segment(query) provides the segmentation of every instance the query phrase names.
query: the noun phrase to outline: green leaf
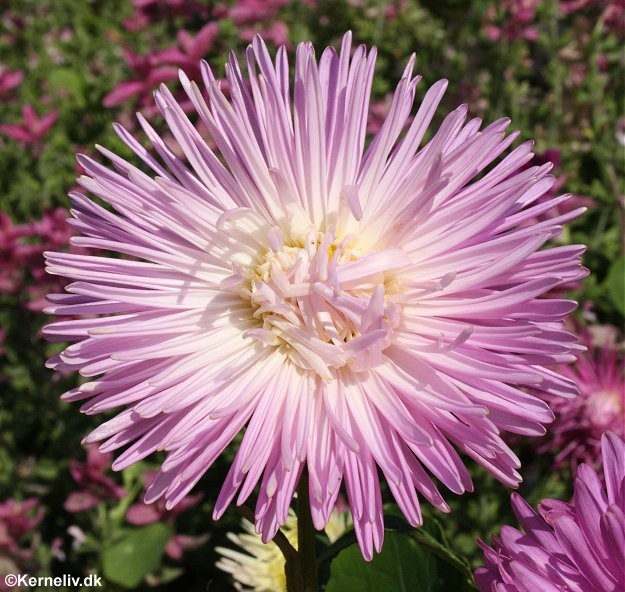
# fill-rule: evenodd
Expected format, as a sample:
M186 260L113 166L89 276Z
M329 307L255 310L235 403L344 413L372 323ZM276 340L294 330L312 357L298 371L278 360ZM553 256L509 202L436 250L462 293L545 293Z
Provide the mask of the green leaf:
M606 281L607 290L610 297L617 309L625 317L625 255L622 255L614 262L610 268Z
M125 588L134 588L143 580L146 575L159 567L165 546L172 534L171 528L163 523L158 522L147 526L126 531L121 538L117 539L103 550L102 559L103 573L106 579Z
M461 573L455 570L441 560L426 547L405 535L386 531L382 553L374 555L373 561L365 561L357 545L353 545L339 553L331 564L329 580L325 592L346 592L352 590L363 592L377 592L385 590L396 592L405 592L417 590L421 592L443 592L449 590L462 591L468 588Z

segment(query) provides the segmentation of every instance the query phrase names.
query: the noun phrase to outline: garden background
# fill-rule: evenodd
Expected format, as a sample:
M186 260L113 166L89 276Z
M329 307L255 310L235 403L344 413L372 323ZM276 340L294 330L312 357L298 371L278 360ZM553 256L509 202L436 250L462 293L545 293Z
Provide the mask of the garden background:
M96 143L132 159L111 126L116 120L132 131L140 130L133 113L140 111L162 130L151 95L161 81L179 93L178 69L199 80L199 59L205 59L221 74L230 49L240 55L257 32L272 46L311 40L319 51L327 45L337 45L344 31L352 29L356 42L379 47L369 131L375 133L389 105L389 97L411 52L416 52L416 69L423 77L417 96L441 77L451 82L440 113L467 102L470 114L489 122L507 114L521 134L516 144L533 138L537 162L554 161L558 193L573 193L572 206L585 205L589 210L567 227L556 241L589 245L583 260L591 275L580 285L570 286L570 295L581 303L574 320L592 347L609 344L623 355L625 236L624 166L625 4L622 0L528 0L326 1L250 0L230 1L176 0L5 0L0 7L0 560L0 572L45 575L98 573L106 578L105 590L206 590L233 590L230 576L216 568L218 546L232 546L225 533L241 531L240 516L232 510L217 524L211 518L212 507L234 452L221 457L182 505L169 512L163 506L141 507L143 485L161 459L154 457L117 474L109 470L111 458L80 447L80 441L97 423L58 399L78 378L45 369L45 360L61 347L43 340L45 294L62 289L62 281L44 273L43 251L68 248L67 197L82 169L74 157L79 152L98 158ZM509 491L476 465L471 466L477 493L446 497L454 509L448 516L424 507L428 536L458 561L474 567L482 562L475 536L488 540L505 523L515 523L509 504ZM471 589L469 583L458 584L439 558L398 536L387 536L385 551L367 567L354 549L347 548L323 575L328 590L366 590L364 575L373 568L392 590L399 567L428 575L430 590ZM547 497L569 498L571 490L572 463L556 461L559 452L549 433L541 439L515 438L514 446L523 461L521 492L532 505Z

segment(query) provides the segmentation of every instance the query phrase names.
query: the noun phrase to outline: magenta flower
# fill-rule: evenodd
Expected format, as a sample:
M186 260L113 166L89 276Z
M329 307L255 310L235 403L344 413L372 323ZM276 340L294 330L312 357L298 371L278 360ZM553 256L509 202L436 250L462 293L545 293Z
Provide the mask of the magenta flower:
M625 0L559 0L559 10L565 15L581 12L592 18L594 23L600 23L604 31L608 33L615 34L621 37L625 35Z
M494 549L478 540L483 549L486 566L476 569L476 582L480 592L621 592L625 586L625 444L622 439L609 432L602 436L603 467L606 479L605 488L596 473L589 465L579 465L574 485L574 495L572 503L548 499L539 503L539 515L517 494L512 494L512 506L524 532L504 525L499 536L493 539Z
M559 464L567 460L574 467L582 461L598 468L600 459L601 445L601 435L606 431L611 431L622 437L624 433L625 385L625 371L622 358L614 345L607 344L601 347L593 346L590 336L586 333L588 351L579 357L576 364L570 367L563 367L558 370L577 384L581 394L578 398L565 400L561 398L548 396L547 400L555 414L555 422L549 431L550 439L546 447L556 452L555 463Z
M498 41L503 38L508 40L523 39L529 41L536 41L538 37L538 31L535 25L536 19L536 11L540 4L540 0L505 0L499 3L493 3L486 12L486 20L485 32L487 37L492 41Z
M58 117L58 111L54 109L42 117L40 119L31 104L25 104L22 109L22 123L18 124L0 124L0 132L20 142L27 144L35 144L41 141L51 127L56 121Z
M256 27L244 27L240 29L239 34L240 38L246 41L252 41L254 37L258 34L262 36L264 40L268 41L276 45L284 45L289 49L291 46L289 40L289 32L288 27L284 21L276 21L270 26L260 28Z
M39 534L36 530L43 518L45 511L37 498L29 498L22 501L8 499L0 503L0 591L16 590L2 576L10 573L19 574L35 567L33 561L40 539Z
M12 71L3 66L0 66L0 97L5 97L9 92L11 90L19 86L23 79L24 73L20 70Z
M29 498L22 501L10 499L0 503L0 556L7 556L14 559L25 560L32 558L33 549L26 549L22 547L23 540L27 535L36 529L41 522L45 513L44 509L37 498Z
M217 23L213 22L207 24L194 35L192 35L184 30L179 31L177 35L178 47L165 48L154 55L158 63L167 63L178 67L185 71L189 77L195 74L201 75L199 67L200 61L207 53L218 36L219 30Z
M123 81L118 84L103 98L102 103L105 107L112 107L120 104L133 97L138 97L140 106L159 83L174 80L177 76L177 70L174 66L162 64L158 53L151 53L145 56L137 54L128 49L123 49L124 57L127 64L134 72L135 78Z
M284 45L290 49L288 25L281 20L275 20L281 8L288 4L288 0L237 0L233 6L229 7L224 5L216 7L215 15L219 18L230 18L239 29L239 35L242 40L251 42L255 35L261 35L265 41L277 45ZM307 0L305 4L312 8L311 2Z
M89 446L87 450L87 459L84 464L75 460L70 460L70 474L81 490L70 493L64 504L66 511L74 513L84 511L96 506L103 501L121 499L126 494L125 490L105 474L110 465L112 455L101 453L96 446Z
M45 330L52 339L77 341L48 362L53 369L78 371L93 380L63 395L66 401L86 400L81 411L92 415L120 407L124 410L86 437L107 452L127 447L112 466L121 470L159 449L169 454L145 495L147 503L165 497L168 509L180 502L241 430L245 433L215 506L214 517L219 518L233 500L242 504L259 484L255 526L268 541L284 523L302 471L308 472L312 515L317 530L324 527L343 485L365 557L383 544L383 517L379 469L409 522L422 523L418 492L443 512L449 509L427 471L457 494L473 487L456 447L513 488L520 482L519 461L500 436L500 430L540 436L554 416L537 394L576 395L575 384L547 367L573 361L576 341L561 325L575 302L540 297L557 285L585 275L579 263L580 245L540 249L576 211L525 228L519 225L566 197L534 205L553 184L548 165L518 171L533 155L528 141L489 168L518 136L503 134L510 121L504 118L484 128L462 106L449 114L428 143L419 148L447 85L443 80L430 88L406 131L418 83L412 56L394 95L388 116L370 145L365 146L368 106L376 53L361 46L352 53L349 32L339 53L329 47L317 62L311 43L298 45L292 99L286 49L279 48L274 63L259 36L248 51L248 83L233 56L226 67L231 102L223 95L207 63L201 64L209 105L198 87L181 74L182 83L219 152L212 151L164 86L155 98L184 158L179 158L140 115L139 119L160 160L118 125L118 134L155 173L153 178L104 148L112 169L80 155L86 174L79 184L115 208L114 212L79 193L73 193L73 225L83 236L72 239L74 245L125 254L133 259L48 252L49 272L75 279L64 294L51 295L49 313L100 316L54 323Z
M267 21L275 17L282 7L288 4L289 0L237 0L232 8L222 7L220 12L218 9L218 14L231 18L236 25L254 24Z
M32 310L42 310L46 304L43 296L51 290L62 289L63 285L61 278L52 278L45 273L43 251L60 248L66 245L72 232L67 222L67 213L62 207L51 210L46 210L41 219L14 226L8 214L0 213L0 292L13 295L26 294L29 301L26 306Z

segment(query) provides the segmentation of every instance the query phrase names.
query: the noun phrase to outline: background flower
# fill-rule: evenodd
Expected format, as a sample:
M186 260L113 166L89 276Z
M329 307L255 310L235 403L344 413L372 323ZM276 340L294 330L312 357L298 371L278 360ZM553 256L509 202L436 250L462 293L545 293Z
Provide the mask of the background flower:
M605 431L611 431L623 438L625 399L625 370L621 353L616 343L609 343L599 346L594 343L587 329L582 328L588 350L579 357L575 365L561 369L562 373L578 385L581 396L575 399L565 400L558 398L549 398L549 402L555 414L555 421L549 432L549 442L544 448L548 448L554 452L556 465L568 460L573 468L582 461L598 468L600 463L601 437Z
M572 503L549 499L540 502L538 515L517 493L512 495L512 507L525 533L508 526L502 528L500 536L494 539L492 548L479 541L484 551L485 566L476 570L476 582L481 592L534 592L538 590L577 590L581 592L608 591L618 592L625 585L625 444L619 436L609 432L602 437L603 468L605 475L605 487L601 482L597 474L589 465L583 464L578 467L574 487L575 491Z
M45 511L37 498L29 498L21 501L13 499L8 499L0 503L0 590L7 590L11 589L3 577L8 574L21 574L37 567L34 557L39 541L36 529L43 519Z
M87 458L85 464L75 460L70 460L70 472L72 477L81 489L70 494L63 505L68 512L81 512L96 506L102 501L112 499L112 500L121 499L125 494L125 490L104 474L110 467L112 455L99 452L96 446L88 446L87 451Z

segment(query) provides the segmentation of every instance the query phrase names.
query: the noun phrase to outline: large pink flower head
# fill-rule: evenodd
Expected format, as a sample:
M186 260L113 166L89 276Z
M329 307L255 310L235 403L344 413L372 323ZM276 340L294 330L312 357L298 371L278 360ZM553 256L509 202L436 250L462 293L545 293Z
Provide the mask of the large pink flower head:
M575 396L575 384L546 367L574 360L575 339L561 327L574 302L540 297L557 285L582 276L579 245L539 250L576 211L523 228L521 223L567 198L536 204L554 183L547 165L519 171L533 156L528 141L493 165L518 135L505 135L506 118L484 127L461 106L447 116L429 142L420 147L447 84L444 80L430 87L407 130L419 77L413 76L414 55L409 61L393 97L388 116L373 140L366 145L367 113L376 52L359 45L352 53L349 32L339 53L328 47L317 62L311 43L298 45L292 91L286 49L279 47L274 62L259 36L247 50L247 79L233 55L225 68L231 100L226 99L207 63L201 64L207 101L199 87L181 74L182 83L211 137L213 151L164 86L154 98L185 158L180 158L139 115L153 149L147 149L119 126L119 136L153 172L151 176L102 147L112 169L82 155L82 186L111 206L107 208L79 193L72 194L76 245L119 253L133 258L48 253L49 272L76 279L63 295L53 295L50 313L90 316L49 325L46 334L55 339L77 341L48 363L58 370L76 370L93 380L64 395L65 401L87 400L81 410L91 415L120 407L124 410L87 436L105 452L127 447L113 465L119 470L160 449L169 454L145 495L148 502L165 496L169 508L181 501L238 433L244 435L215 506L214 516L219 519L232 500L242 504L257 486L256 527L267 541L284 522L302 471L308 472L312 516L318 530L326 524L342 485L345 489L361 546L367 558L383 543L383 520L379 468L407 519L416 526L422 520L417 492L443 511L449 510L429 474L457 494L472 489L471 479L456 449L475 459L509 487L519 484L518 460L500 437L500 430L539 436L553 416L546 403L529 391Z
M601 435L608 429L620 436L624 435L625 390L625 370L622 357L613 343L595 347L587 334L585 341L589 350L579 357L575 365L559 368L563 375L576 382L582 396L571 399L563 399L559 397L548 396L547 400L555 412L555 420L550 429L550 440L547 446L556 453L555 460L557 464L568 460L573 467L582 462L597 466L600 464L601 450Z
M625 590L625 444L622 439L608 431L602 438L603 469L605 474L605 488L593 468L585 464L579 465L574 485L574 497L572 503L547 499L539 504L539 515L518 494L513 494L511 505L525 533L505 525L494 540L494 549L478 541L484 550L485 566L476 570L476 582L481 592L617 592Z

